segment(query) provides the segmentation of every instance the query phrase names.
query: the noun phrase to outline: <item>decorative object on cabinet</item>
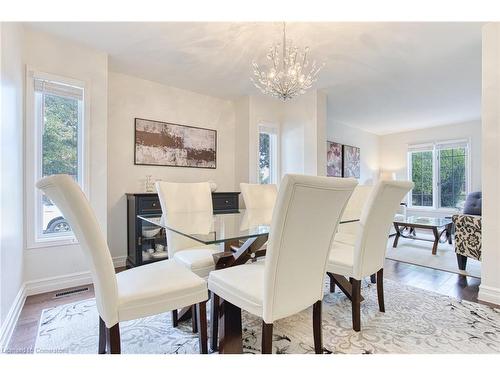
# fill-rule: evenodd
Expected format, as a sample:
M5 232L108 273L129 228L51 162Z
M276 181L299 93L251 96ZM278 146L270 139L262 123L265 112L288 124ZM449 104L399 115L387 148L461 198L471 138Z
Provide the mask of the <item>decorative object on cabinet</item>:
M147 175L146 178L145 187L145 191L148 192L155 192L155 183L151 175Z
M343 145L343 177L351 177L360 178L360 148L353 146Z
M126 193L127 201L127 259L126 264L127 268L134 267L164 259L166 259L167 249L166 237L163 229L145 222L137 217L137 215L161 215L162 211L157 193ZM212 192L212 200L214 213L231 213L238 212L239 208L239 192ZM151 238L146 235L153 234L152 229L159 230ZM159 252L160 246L163 246L163 250Z
M217 131L215 130L137 118L135 120L135 137L134 164L139 165L153 165L183 167L203 168L216 169Z
M332 177L342 177L343 169L343 159L342 144L337 143L335 142L327 141L327 176Z

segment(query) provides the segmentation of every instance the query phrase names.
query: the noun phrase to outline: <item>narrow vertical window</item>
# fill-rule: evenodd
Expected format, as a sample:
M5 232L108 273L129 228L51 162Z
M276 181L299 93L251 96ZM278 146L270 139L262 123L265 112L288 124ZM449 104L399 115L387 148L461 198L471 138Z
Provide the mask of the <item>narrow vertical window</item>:
M261 184L277 184L279 172L278 171L278 138L277 129L273 127L259 126L259 149L258 172L258 182Z
M83 179L83 104L83 88L56 81L34 78L34 124L36 135L35 175L37 180L46 176L57 174L65 174L69 175L82 185ZM38 191L34 209L35 223L35 240L54 239L60 237L65 237L72 234L71 228L57 207L44 195Z

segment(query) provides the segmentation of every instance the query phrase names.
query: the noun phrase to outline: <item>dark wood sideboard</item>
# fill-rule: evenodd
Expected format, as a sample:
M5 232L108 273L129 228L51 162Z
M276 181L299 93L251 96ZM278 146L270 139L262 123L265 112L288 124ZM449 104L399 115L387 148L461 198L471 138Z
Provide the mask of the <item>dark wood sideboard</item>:
M162 214L161 207L157 193L127 193L127 243L128 241L126 267L130 268L157 261L163 259L143 259L143 251L150 249L155 249L156 245L167 246L165 233L162 228L155 236L147 237L143 236L143 229L152 231L155 227L137 218L137 215L154 214ZM239 208L239 192L212 192L212 199L214 213L229 213L238 212Z

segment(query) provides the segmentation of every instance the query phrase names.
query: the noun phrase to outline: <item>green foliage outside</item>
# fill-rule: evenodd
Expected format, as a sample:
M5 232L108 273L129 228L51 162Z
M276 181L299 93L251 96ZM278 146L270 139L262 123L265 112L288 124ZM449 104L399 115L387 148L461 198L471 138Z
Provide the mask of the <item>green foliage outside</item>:
M270 135L265 133L260 133L259 138L259 182L262 184L269 184L270 182L270 139Z
M439 150L440 165L439 170L439 176L441 195L441 199L440 206L454 208L461 202L465 200L466 190L466 152L464 148ZM411 154L412 170L412 180L415 184L412 194L412 204L416 206L425 206L432 207L433 203L433 185L432 181L433 171L433 155L432 151L423 151L421 152L414 152Z
M44 99L44 127L42 143L43 147L42 170L43 176L55 174L67 174L76 177L78 172L78 101L75 99L67 98L54 95L45 94Z

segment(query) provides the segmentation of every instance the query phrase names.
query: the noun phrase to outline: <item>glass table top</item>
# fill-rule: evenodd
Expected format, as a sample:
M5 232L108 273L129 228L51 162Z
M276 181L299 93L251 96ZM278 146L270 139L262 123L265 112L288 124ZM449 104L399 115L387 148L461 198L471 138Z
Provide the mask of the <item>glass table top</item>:
M269 234L270 227L272 216L272 210L256 209L243 209L236 213L215 214L203 212L187 213L177 213L166 215L138 215L139 218L151 224L165 228L177 233L205 244L213 244L236 240L247 239L267 235ZM343 223L358 221L356 218L351 218L340 222Z
M411 225L412 224L421 226L438 227L442 227L448 225L452 223L452 219L450 218L423 217L415 216L404 216L400 215L395 217L394 223L401 224L407 224Z

